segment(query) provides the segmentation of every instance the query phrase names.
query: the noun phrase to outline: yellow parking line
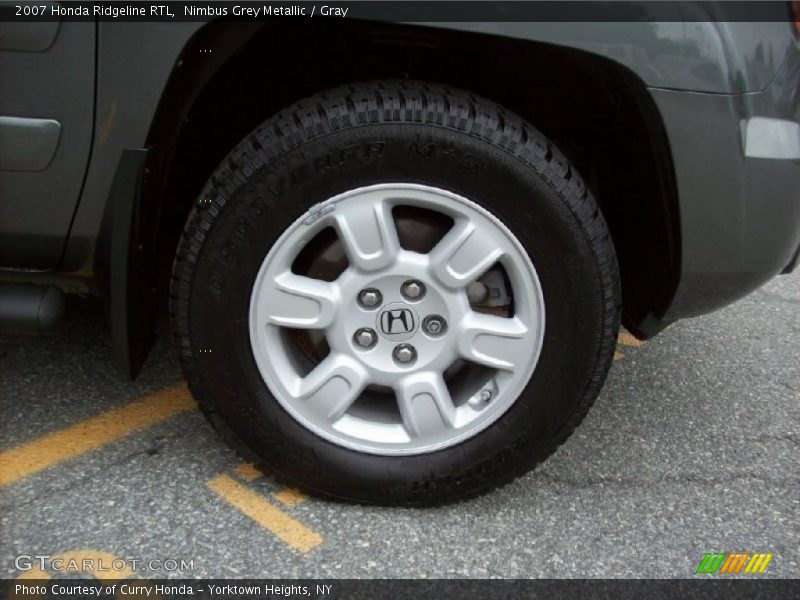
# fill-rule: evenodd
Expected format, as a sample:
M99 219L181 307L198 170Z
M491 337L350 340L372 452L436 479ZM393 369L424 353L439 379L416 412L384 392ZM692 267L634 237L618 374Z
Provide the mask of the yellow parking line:
M618 351L615 351L613 356L613 360L616 361L621 359L624 358L624 354Z
M241 479L248 482L251 482L257 479L264 474L251 463L244 463L237 466L234 470L235 474Z
M0 485L10 484L69 459L82 455L137 431L165 420L177 414L196 407L184 382L134 402L79 422L64 429L46 435L27 443L0 452Z
M32 567L30 570L22 572L23 573L16 577L17 580L40 580L51 579L52 576L38 567ZM26 594L26 598L30 600L30 598L35 597L42 597L40 596L30 596Z
M291 488L282 488L274 493L273 497L284 505L291 508L300 504L307 500L309 497L298 490Z
M623 345L637 347L643 346L646 343L637 339L633 335L626 331L620 331L618 335L618 342Z
M285 506L291 508L299 505L307 500L308 496L296 489L292 488L282 488L273 493L273 497ZM251 463L243 463L234 468L234 472L239 479L248 482L252 482L263 476L263 473Z
M318 534L301 523L292 518L268 502L258 494L227 475L221 473L208 482L207 486L230 504L293 548L305 554L322 543L322 537Z

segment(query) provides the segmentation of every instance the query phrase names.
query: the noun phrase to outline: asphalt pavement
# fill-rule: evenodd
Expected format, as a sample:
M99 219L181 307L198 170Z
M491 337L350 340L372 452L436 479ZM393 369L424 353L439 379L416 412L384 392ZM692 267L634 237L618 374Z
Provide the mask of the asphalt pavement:
M692 577L705 552L766 552L774 555L762 577L800 577L800 273L776 278L763 289L715 314L680 322L642 346L624 336L605 387L591 412L570 440L534 472L504 488L468 502L434 509L364 507L313 499L286 488L241 463L195 409L183 386L179 366L167 339L160 339L137 382L125 382L114 370L102 313L95 301L71 301L70 318L62 332L49 338L0 338L0 577L21 577L36 555L50 557L41 570L55 576L54 557L134 559L138 577Z

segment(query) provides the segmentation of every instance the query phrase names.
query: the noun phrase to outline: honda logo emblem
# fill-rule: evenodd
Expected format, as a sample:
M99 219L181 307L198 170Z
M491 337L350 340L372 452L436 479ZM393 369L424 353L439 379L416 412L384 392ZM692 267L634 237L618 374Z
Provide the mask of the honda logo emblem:
M385 335L407 334L413 332L416 326L414 315L411 310L403 308L398 309L392 309L383 311L380 318L381 324L381 330Z

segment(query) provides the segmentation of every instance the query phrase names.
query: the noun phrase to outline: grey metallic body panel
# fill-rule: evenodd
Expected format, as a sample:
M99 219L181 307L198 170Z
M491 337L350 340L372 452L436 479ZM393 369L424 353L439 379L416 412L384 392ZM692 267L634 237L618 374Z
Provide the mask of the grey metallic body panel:
M114 175L124 148L144 148L149 129L168 78L186 42L200 27L200 23L117 23L101 22L99 29L100 58L97 74L97 108L96 129L98 133L94 140L93 159L89 169L85 189L70 234L61 268L67 271L79 271L86 275L91 273L94 248Z
M60 24L59 21L37 21L21 23L9 21L0 22L0 51L43 52L50 48L56 38Z
M57 120L0 116L0 171L20 171L37 172L46 169L52 160L57 148L61 132L61 125Z
M760 158L744 156L748 120L754 117L765 117L800 123L800 49L794 47L778 77L765 91L738 95L702 94L652 89L651 93L662 115L673 153L680 202L682 250L681 273L678 289L664 321L702 314L720 307L754 290L789 264L800 243L800 159Z
M583 23L471 23L447 24L451 28L561 45L600 55L620 63L632 71L647 85L653 87L719 93L739 93L764 89L771 83L790 50L793 42L786 23L696 22L628 22L616 23L587 22Z
M429 26L505 36L566 46L602 55L629 68L649 86L725 93L766 87L778 71L792 44L786 23L627 23L436 23ZM185 43L202 28L203 23L115 23L101 22L99 26L101 60L98 69L97 130L103 134L97 137L86 186L61 265L64 270L90 273L94 245L116 165L123 149L143 147L162 91ZM136 61L126 61L133 47L136 53ZM739 50L729 48L730 43L738 44Z
M748 118L759 116L797 121L798 50L787 23L630 23L436 23L429 26L550 43L601 55L625 66L638 76L648 87L662 115L671 146L680 198L681 238L681 278L674 302L662 319L668 321L712 310L752 290L786 265L798 243L798 161L744 157L742 132ZM59 269L88 278L92 276L95 246L115 170L124 149L144 147L163 91L186 43L201 29L203 23L115 23L99 22L99 54L94 147L86 183ZM27 234L36 236L38 229L29 224ZM225 60L212 54L210 60Z
M0 51L0 115L17 117L55 120L61 124L60 138L55 155L47 168L39 172L13 171L0 171L0 267L53 269L58 263L80 193L89 155L93 123L95 50L94 45L95 25L91 23L62 23L55 41L46 52L26 52ZM17 26L24 28L32 24L24 23Z

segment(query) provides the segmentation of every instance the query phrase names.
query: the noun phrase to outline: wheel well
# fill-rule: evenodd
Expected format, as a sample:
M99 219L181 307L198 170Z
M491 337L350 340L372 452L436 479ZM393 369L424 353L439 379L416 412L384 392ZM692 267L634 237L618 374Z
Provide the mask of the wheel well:
M326 88L371 79L403 78L426 80L459 87L488 98L520 114L552 140L578 168L595 195L612 234L621 269L624 324L642 338L656 334L664 325L659 319L671 301L679 275L679 227L676 190L669 146L661 119L642 82L623 66L598 56L564 47L481 34L456 32L424 27L354 21L343 25L210 23L188 42L164 92L148 138L150 154L143 202L157 208L158 233L157 250L162 260L162 284L166 286L169 269L188 212L211 172L240 140L266 118L295 101Z

